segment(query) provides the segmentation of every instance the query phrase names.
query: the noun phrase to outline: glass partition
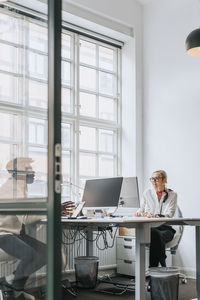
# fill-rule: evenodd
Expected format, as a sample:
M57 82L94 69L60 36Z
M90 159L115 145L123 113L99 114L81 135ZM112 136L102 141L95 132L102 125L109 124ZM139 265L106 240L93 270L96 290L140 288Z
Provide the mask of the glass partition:
M6 2L0 5L0 120L1 124L0 129L0 295L1 299L40 299L47 299L47 291L46 284L47 274L46 270L47 262L47 211L46 206L48 193L47 186L48 174L47 170L48 154L48 118L47 114L48 104L47 90L48 84L48 30L47 22L24 12L24 8Z
M42 299L46 299L46 266L47 262L46 249L46 231L45 216L39 215L20 215L0 214L0 221L1 225L0 230L0 292L2 299L19 299L18 296L26 297L22 299L39 299L42 295ZM34 297L36 298L29 298Z
M30 198L34 199L39 198L47 198L47 108L48 101L47 96L47 72L48 68L47 63L48 38L47 33L47 23L38 20L10 10L5 7L0 7L0 49L1 53L0 60L0 117L2 126L0 128L0 147L1 151L0 164L0 183L1 191L0 196L1 200L5 199L15 200L20 198L26 201Z

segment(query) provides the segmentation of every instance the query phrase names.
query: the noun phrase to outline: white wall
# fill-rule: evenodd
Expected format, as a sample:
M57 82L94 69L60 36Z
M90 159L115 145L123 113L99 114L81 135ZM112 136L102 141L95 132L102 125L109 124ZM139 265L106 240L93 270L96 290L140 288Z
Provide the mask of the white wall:
M178 201L185 217L200 216L199 178L200 166L200 71L200 58L196 58L187 56L185 50L185 40L190 31L200 26L200 2L197 0L155 0L144 6L144 117L144 173L145 185L148 185L147 180L151 174L152 170L159 169L165 169L168 174L168 186L172 188L178 192ZM194 229L186 226L178 254L175 259L175 264L180 265L187 270L189 275L194 275L195 267Z
M117 21L128 25L132 27L134 27L140 14L139 9L140 11L140 5L134 0L108 0L110 1L104 0L99 1L97 0L63 0L66 2L76 4L85 8L88 8L89 10L99 14L102 14Z

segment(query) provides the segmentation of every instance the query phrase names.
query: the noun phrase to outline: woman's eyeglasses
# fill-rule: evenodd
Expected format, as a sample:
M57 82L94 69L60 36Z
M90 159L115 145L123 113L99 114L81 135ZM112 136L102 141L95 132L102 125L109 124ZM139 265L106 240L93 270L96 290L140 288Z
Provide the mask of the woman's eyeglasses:
M149 179L151 182L155 182L153 181L158 182L161 177L162 179L162 176L158 177L152 177Z

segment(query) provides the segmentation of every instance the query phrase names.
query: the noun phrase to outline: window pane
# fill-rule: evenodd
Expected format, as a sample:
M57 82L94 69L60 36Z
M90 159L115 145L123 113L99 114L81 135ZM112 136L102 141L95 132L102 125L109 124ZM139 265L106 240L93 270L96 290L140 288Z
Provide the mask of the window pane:
M69 148L71 145L71 135L70 126L71 125L67 124L62 123L62 147L65 148Z
M107 120L112 121L116 120L115 111L115 100L103 97L99 97L99 118Z
M107 156L103 155L99 157L99 176L104 177L109 177L114 175L114 161L112 156Z
M33 160L34 160L33 164L34 170L44 176L45 175L46 177L47 171L47 154L46 149L41 149L32 147L30 148L29 149L29 155L30 153Z
M67 61L62 61L62 83L70 85L70 65L71 67L70 63L66 62Z
M72 196L70 195L73 195L72 189L73 189L72 185L71 187L69 183L70 178L68 177L64 177L63 175L64 180L63 178L63 182L61 188L62 189L61 192L62 193L61 197L61 201L64 202L71 200L72 200Z
M90 69L91 68L82 67L81 65L80 70L80 87L84 89L93 90L93 91L96 90L96 70Z
M64 34L62 34L62 54L61 54L63 58L67 58L70 59L71 55L71 39L70 35Z
M114 89L114 78L112 74L110 74L103 72L99 72L99 92L104 94L113 95Z
M6 71L13 72L17 72L17 60L18 62L17 55L17 48L15 47L3 44L0 44L0 69Z
M47 84L45 84L35 81L29 80L29 104L32 106L44 108L47 108Z
M18 103L19 101L19 80L18 78L10 75L2 74L0 72L0 100L2 101L6 101L14 103Z
M113 152L114 147L113 142L113 138L114 136L113 131L106 130L100 129L99 132L99 147L100 151L107 152L111 152L109 153Z
M47 28L38 25L33 23L29 23L29 27L28 42L29 47L35 49L42 51L47 52L48 40L47 32Z
M42 79L46 79L47 81L47 56L41 55L37 53L29 51L28 58L28 72L29 76Z
M5 199L9 198L14 200L14 199L18 198L37 197L46 196L46 175L41 172L42 166L46 165L46 154L43 154L39 161L39 156L34 155L31 151L29 154L31 156L23 157L10 156L7 161L5 166L5 170L8 174L8 176L1 187L0 198Z
M33 161L32 165L33 171L34 169L35 175L34 182L28 186L28 196L31 197L46 197L47 195L47 150L45 149L41 149L34 147L30 147L29 150L29 157L31 157Z
M70 163L71 161L70 152L66 151L62 153L62 173L63 177L62 188L62 202L69 200L71 200L72 193L71 193L73 189L70 185Z
M80 103L81 107L80 110L80 114L83 115L91 117L96 117L96 96L91 94L83 93L81 91L80 96Z
M1 13L3 14L0 13L0 29L1 27L0 34L0 39L16 43L20 42L18 40L19 36L18 27L19 22L17 18L14 18L5 14Z
M2 177L4 181L1 187L1 198L22 198L47 196L47 130L46 111L38 109L47 107L47 56L41 54L41 51L47 51L47 30L38 24L31 23L29 18L20 15L6 9L4 14L0 14L0 40L5 39L6 43L0 42L0 49L1 55L0 60L0 100L4 102L3 109L9 111L5 113L0 108L0 119L3 126L0 127L0 146L1 152L0 167L0 184L2 184ZM7 101L13 104L20 104L20 107L8 105ZM13 75L1 73L2 72L9 73L14 73ZM12 16L6 16L6 13L12 14ZM33 106L37 108L33 113ZM17 43L17 45L11 45L11 43ZM8 41L10 45L6 45L7 40ZM8 192L4 192L7 188ZM33 79L28 78L29 76Z
M66 112L68 113L72 112L71 96L71 91L69 89L63 88L62 87L61 94L62 108L62 112Z
M96 163L96 159L95 155L91 154L84 153L80 153L80 175L83 176L94 177L95 175Z
M67 180L68 186L69 184L69 180L68 182L70 175L70 151L63 151L62 154L62 171L65 181Z
M80 129L80 149L88 150L92 150L95 151L96 149L96 130L95 128L85 127L81 126Z
M20 119L17 115L13 113L13 114L4 113L0 113L0 118L2 126L0 126L0 138L4 138L8 139L13 142L14 139L15 141L21 139L20 135L21 133L21 124Z
M114 70L114 51L111 49L105 47L101 47L100 45L99 50L99 67L102 68L112 71Z
M81 40L80 41L80 62L92 65L96 65L96 45L92 43Z
M31 118L29 118L29 143L34 144L46 145L47 141L47 130L46 121L41 119Z
M6 166L8 162L10 159L10 157L14 157L15 155L13 147L13 145L8 144L0 143L1 154L0 165L0 186L5 183L8 178L10 177L9 173L6 169Z

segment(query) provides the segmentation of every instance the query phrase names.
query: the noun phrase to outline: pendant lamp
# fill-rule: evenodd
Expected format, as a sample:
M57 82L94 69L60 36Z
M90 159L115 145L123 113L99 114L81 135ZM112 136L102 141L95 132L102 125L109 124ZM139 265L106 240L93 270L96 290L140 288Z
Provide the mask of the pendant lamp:
M185 43L186 45L186 50L188 55L193 56L200 56L200 28L196 28L198 29L193 30L188 36Z

